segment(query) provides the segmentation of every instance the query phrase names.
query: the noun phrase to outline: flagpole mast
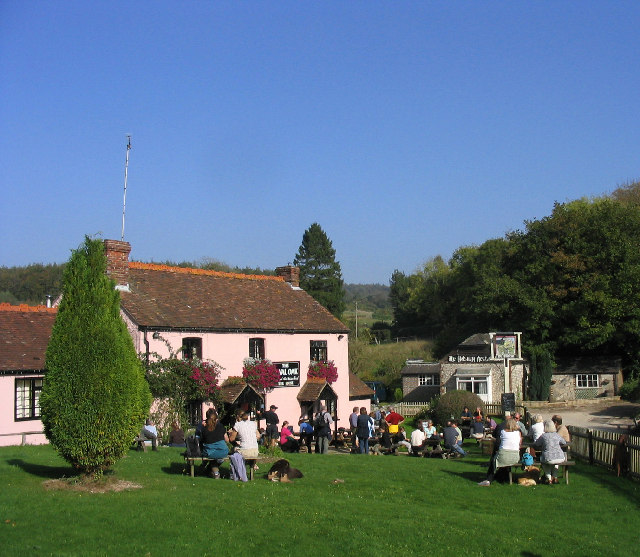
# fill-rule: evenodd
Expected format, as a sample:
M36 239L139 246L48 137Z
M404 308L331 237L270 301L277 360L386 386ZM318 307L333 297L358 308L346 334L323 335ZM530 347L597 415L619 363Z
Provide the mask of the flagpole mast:
M124 177L124 190L123 205L122 222L122 226L121 241L124 241L125 219L126 202L127 184L128 167L129 157L129 152L131 149L131 135L127 133L128 142L126 150L125 170Z

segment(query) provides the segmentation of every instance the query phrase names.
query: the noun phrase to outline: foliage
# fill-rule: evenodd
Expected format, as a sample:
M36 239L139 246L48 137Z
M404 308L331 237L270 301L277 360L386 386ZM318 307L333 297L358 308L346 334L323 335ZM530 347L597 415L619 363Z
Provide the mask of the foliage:
M86 237L83 245L74 251L65 269L63 295L46 353L47 374L40 399L45 434L59 453L76 468L86 475L99 475L125 454L139 430L149 409L150 397L142 366L136 355L132 340L120 315L119 293L114 287L114 283L106 274L106 261L103 242Z
M338 377L338 371L333 361L329 360L330 361L311 361L308 370L308 378L321 378L326 380L330 384L334 383Z
M14 304L25 303L31 305L45 304L47 294L56 298L62 291L63 275L65 264L43 264L39 263L20 267L0 267L0 286L1 300Z
M278 383L280 379L280 374L278 368L268 359L245 358L242 374L246 381L261 391L267 391L274 388Z
M163 358L156 354L151 354L147 366L146 377L153 395L157 399L164 401L163 411L154 416L158 422L169 423L175 420L182 424L187 424L186 407L189 402L206 400L213 402L217 407L221 400L219 381L220 375L223 368L215 362L196 359L180 359L171 349L169 357Z
M400 402L403 398L404 394L403 393L403 389L399 387L394 390L394 399L396 402Z
M314 223L304 232L301 245L294 259L294 264L300 267L300 286L315 299L337 317L341 316L345 306L344 299L345 294L344 290L340 264L335 259L336 252L326 234L318 223Z
M481 398L474 393L464 390L452 390L442 394L433 406L432 417L435 424L442 426L446 425L446 422L453 417L458 420L465 406L474 411L476 407L481 407L484 414L484 404Z
M529 390L528 396L529 400L541 401L548 400L549 398L553 369L553 362L551 354L543 347L535 347L531 346L527 351L527 355L530 363Z
M620 388L619 393L622 399L627 400L631 402L640 402L640 378L635 377L627 379Z

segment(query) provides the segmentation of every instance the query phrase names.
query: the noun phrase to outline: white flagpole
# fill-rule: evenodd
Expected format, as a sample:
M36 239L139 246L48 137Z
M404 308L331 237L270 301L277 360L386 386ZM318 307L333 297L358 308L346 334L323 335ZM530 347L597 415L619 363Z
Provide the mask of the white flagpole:
M124 192L123 205L122 222L122 226L121 241L124 241L125 219L126 202L127 184L127 179L129 156L129 152L131 149L131 135L127 134L128 142L126 152L125 168L124 181Z

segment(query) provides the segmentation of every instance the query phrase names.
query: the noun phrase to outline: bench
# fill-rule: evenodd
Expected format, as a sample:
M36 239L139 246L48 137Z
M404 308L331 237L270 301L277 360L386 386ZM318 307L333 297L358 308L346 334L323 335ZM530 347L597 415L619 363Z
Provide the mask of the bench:
M575 465L575 461L570 460L566 460L563 462L556 465L562 468L564 478L567 486L569 484L569 467ZM509 477L509 484L513 484L513 475L514 469L522 468L522 464L518 463L510 466L504 467L508 469ZM541 463L535 460L533 465L541 468Z
M190 470L190 475L192 478L195 477L195 463L199 461L202 465L207 462L224 460L222 461L230 461L228 456L223 459L212 459L205 457L197 457L187 456L185 453L184 457L186 466L188 466ZM249 480L254 480L254 466L260 458L245 459L245 464L249 469L249 475L248 473Z

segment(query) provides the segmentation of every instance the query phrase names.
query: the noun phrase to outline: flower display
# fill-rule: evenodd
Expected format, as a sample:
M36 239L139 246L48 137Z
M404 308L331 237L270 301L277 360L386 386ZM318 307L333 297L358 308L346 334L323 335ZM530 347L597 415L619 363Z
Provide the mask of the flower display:
M247 382L260 389L265 391L271 389L277 385L280 379L280 373L278 369L270 360L265 359L245 358L242 375Z
M220 390L219 381L220 372L221 368L217 363L204 361L191 361L191 373L190 377L196 384L202 398L211 398L213 394Z
M309 366L307 377L310 378L320 378L326 380L330 384L334 383L338 377L338 371L333 361L312 361Z

